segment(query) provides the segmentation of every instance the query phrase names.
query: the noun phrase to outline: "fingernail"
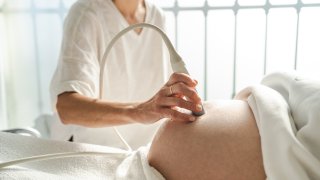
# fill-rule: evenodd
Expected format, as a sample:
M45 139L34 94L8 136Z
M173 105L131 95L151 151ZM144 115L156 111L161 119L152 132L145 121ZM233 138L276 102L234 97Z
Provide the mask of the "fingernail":
M201 104L197 104L196 107L197 111L201 111L202 109L202 105Z
M198 81L194 79L195 83L198 84Z

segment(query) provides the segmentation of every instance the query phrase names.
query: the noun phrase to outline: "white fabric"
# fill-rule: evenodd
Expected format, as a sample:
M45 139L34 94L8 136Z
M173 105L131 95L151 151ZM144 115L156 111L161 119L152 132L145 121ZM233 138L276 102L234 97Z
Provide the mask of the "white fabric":
M12 179L49 180L53 179L80 180L97 179L120 180L127 180L131 179L138 180L164 180L163 176L155 169L148 164L147 157L148 147L142 147L128 156L121 156L117 155L109 156L96 156L72 157L60 159L48 160L27 163L0 169L0 179ZM111 148L102 146L49 140L39 139L6 133L0 133L0 140L1 144L0 149L0 162L4 162L20 158L46 154L66 152L81 152L85 151L106 152L120 152L127 153L119 149Z
M256 119L261 138L264 168L267 175L267 179L274 180L285 180L283 179L297 180L320 179L320 81L313 81L301 78L294 74L284 73L275 73L265 77L262 82L262 86L255 86L244 90L239 94L248 94L248 101Z
M67 91L74 91L86 96L94 98L98 97L99 67L105 48L114 36L123 29L128 26L128 23L118 10L111 0L79 0L72 7L65 21L63 41L62 46L59 63L51 84L52 105L55 107L57 99L57 95ZM167 50L159 34L149 29L143 29L139 35L133 30L118 40L108 56L105 71L105 95L104 99L108 101L125 102L133 102L149 100L163 85L167 80L171 71ZM51 131L53 139L68 140L72 134L74 137L74 141L120 147L125 148L111 128L96 128L92 129L76 126L64 126L59 120L56 114L57 121L53 126ZM133 148L148 144L159 124L147 126L135 124L122 126L118 128L121 133ZM163 12L151 3L146 0L146 15L145 22L152 24L164 29L164 16Z

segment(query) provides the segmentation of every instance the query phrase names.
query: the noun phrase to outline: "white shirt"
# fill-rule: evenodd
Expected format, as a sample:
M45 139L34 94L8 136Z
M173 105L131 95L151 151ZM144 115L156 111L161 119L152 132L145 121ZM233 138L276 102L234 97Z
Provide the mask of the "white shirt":
M55 107L58 95L64 92L73 91L86 96L94 98L98 98L100 65L102 57L107 45L115 35L123 29L128 26L128 23L111 0L79 0L72 7L65 21L64 28L64 34L61 52L57 69L51 83L51 92L53 107ZM129 102L145 101L149 99L156 93L157 93L167 80L172 71L170 67L167 50L159 34L151 29L144 28L139 35L134 31L128 33L118 40L109 54L106 65L104 78L105 86L104 92L106 101ZM52 138L63 140L68 140L73 134L75 142L91 143L123 148L124 146L116 135L112 128L89 128L78 126L64 125L58 120L53 125L51 130ZM157 128L159 123L151 125L132 124L117 127L119 131L133 148L136 148L147 144L151 139ZM145 22L152 24L164 29L164 15L162 11L146 0L146 13Z

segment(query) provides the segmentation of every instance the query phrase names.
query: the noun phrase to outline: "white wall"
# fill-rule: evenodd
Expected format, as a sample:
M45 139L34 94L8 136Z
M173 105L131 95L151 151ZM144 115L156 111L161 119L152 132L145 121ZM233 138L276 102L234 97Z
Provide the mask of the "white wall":
M3 67L2 63L3 59L2 53L1 51L0 54L0 130L2 129L6 129L7 127L7 118L5 102L6 98L5 100L4 85L3 71ZM2 49L0 45L0 51Z
M181 55L185 59L187 66L193 77L197 78L200 83L198 90L202 97L206 96L207 100L218 99L229 99L233 93L248 85L258 83L264 74L264 59L268 60L265 69L267 73L277 70L289 70L293 69L295 59L297 59L297 70L306 75L316 78L320 78L320 26L319 22L320 16L320 4L315 7L306 7L301 9L297 50L296 54L297 21L298 17L295 7L296 0L271 0L270 2L284 5L288 4L292 7L270 9L269 14L266 15L264 4L267 0L238 0L240 6L237 16L233 13L235 0L207 0L209 6L204 6L205 0L178 0L178 6L174 7L176 0L152 0L166 10L168 26L168 33ZM0 0L0 128L30 126L37 117L45 113L51 113L49 94L49 84L57 62L60 46L63 20L69 8L76 0ZM210 9L206 17L204 13L207 7L224 7L224 10ZM306 3L320 3L320 0L302 0ZM249 9L240 7L249 5ZM232 77L236 69L236 78Z
M1 69L0 76L0 128L12 128L17 127L32 126L36 118L43 114L53 113L52 111L49 94L49 84L57 63L62 35L62 26L64 17L68 10L75 0L2 0L0 3L0 45L1 49L0 56Z
M4 84L4 65L3 63L6 56L5 54L6 50L5 46L6 38L7 37L3 36L5 29L4 23L4 19L2 15L0 15L0 35L3 35L1 36L0 47L0 129L5 129L8 127L7 124L7 118L6 101L5 94L4 89L5 91ZM0 2L0 8L1 6L1 0Z

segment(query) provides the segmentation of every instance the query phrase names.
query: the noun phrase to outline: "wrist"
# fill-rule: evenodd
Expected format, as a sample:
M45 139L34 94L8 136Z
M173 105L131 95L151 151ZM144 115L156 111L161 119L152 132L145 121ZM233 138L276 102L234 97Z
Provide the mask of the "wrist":
M135 104L132 110L132 116L135 122L143 124L150 124L155 122L156 120L154 112L153 114L150 105L147 100L147 102L144 102Z

